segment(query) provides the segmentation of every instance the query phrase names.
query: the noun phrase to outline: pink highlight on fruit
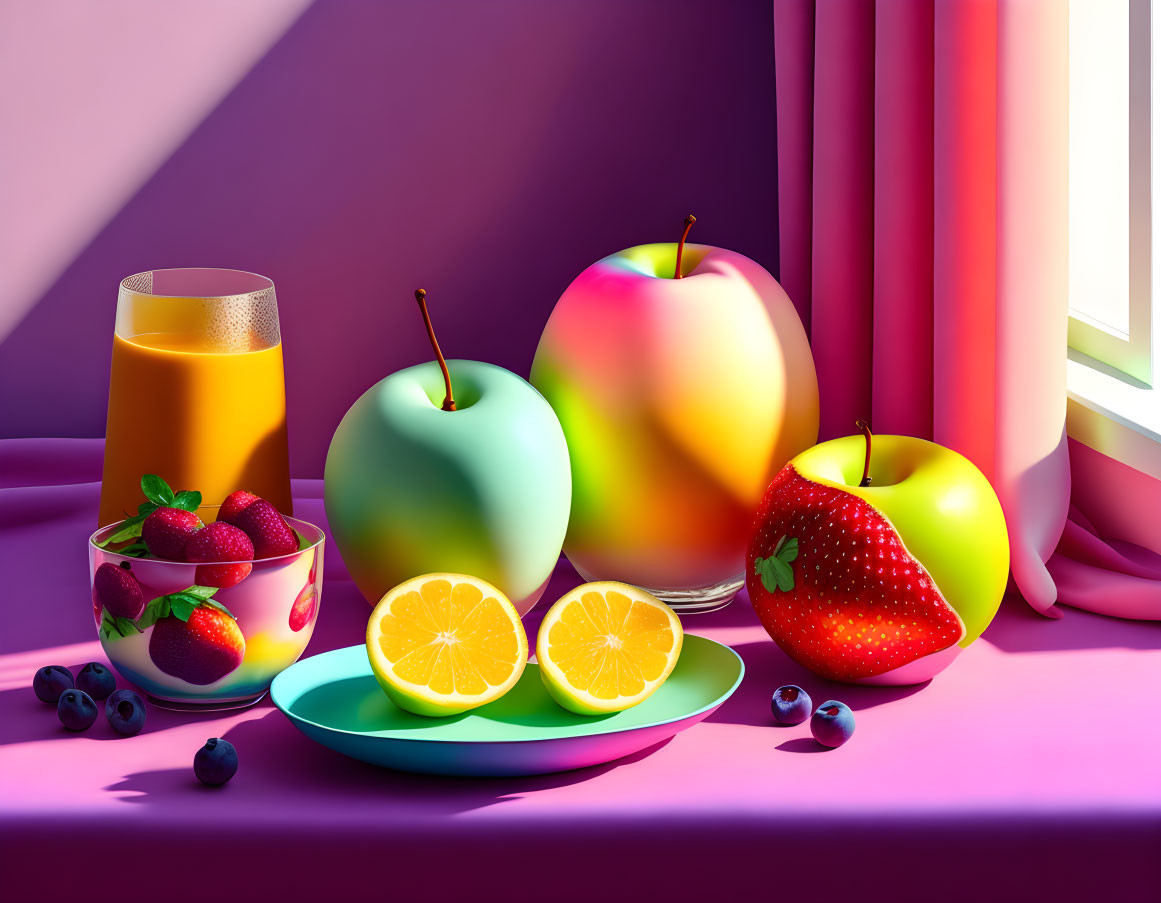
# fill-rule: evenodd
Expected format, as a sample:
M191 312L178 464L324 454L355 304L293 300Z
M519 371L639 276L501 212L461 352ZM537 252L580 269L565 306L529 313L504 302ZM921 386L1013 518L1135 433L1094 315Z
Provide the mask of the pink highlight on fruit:
M316 612L318 601L318 595L315 589L313 571L308 583L298 595L291 609L289 617L289 626L292 631L296 632L300 631L312 621Z

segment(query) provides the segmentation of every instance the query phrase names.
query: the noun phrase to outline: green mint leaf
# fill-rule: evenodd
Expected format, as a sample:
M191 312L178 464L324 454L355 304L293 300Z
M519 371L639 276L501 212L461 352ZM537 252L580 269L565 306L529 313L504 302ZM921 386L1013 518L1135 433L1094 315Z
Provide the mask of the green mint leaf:
M220 603L213 599L202 602L202 607L215 609L224 613L232 619L236 621L237 617L228 609Z
M193 597L197 600L204 600L209 599L218 591L218 587L192 586L180 592Z
M187 622L198 605L185 598L171 598L170 605L170 614L183 622ZM181 594L174 594L176 596Z
M798 553L798 538L789 538L778 551L776 557L780 559L788 564L796 560Z
M144 519L142 515L137 515L122 521L120 527L109 537L100 543L99 547L103 549L107 548L111 545L140 537L141 535L141 525Z
M157 509L158 506L152 502L147 501L139 504L138 507L138 514L142 519Z
M141 632L133 622L126 618L112 616L106 609L102 609L102 617L100 629L100 634L103 639L110 640L116 637L125 637L134 632Z
M195 491L183 490L176 494L172 503L173 507L193 512L199 508L202 502L202 496L200 492Z
M311 544L303 534L295 528L291 527L294 533L298 542L298 550L301 551L309 548Z
M136 623L137 628L142 631L154 625L161 619L169 615L170 611L169 596L160 596L150 601Z
M149 501L160 507L170 506L174 500L174 492L160 476L153 474L145 474L141 480L141 488L143 493Z
M138 558L142 558L149 555L149 550L145 543L139 541L120 549L116 550L118 554L130 557Z

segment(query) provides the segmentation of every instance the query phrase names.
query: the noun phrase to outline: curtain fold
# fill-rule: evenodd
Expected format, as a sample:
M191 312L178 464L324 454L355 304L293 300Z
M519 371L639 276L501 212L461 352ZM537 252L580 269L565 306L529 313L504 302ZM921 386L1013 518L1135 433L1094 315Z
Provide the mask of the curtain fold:
M874 4L861 0L829 0L816 6L814 43L812 319L816 327L811 338L821 396L827 403L820 406L820 435L826 438L851 433L854 420L870 416L871 400L870 372L872 357L872 302L874 179Z
M853 433L855 420L870 415L875 430L926 437L965 454L989 477L1004 507L1011 539L1013 581L1030 606L1055 616L1057 601L1128 617L1161 617L1161 597L1153 609L1139 600L1161 589L1161 555L1102 542L1090 525L1069 516L1070 470L1065 436L1068 242L1068 3L1057 0L773 0L777 91L781 281L808 325L819 377L822 440ZM1118 593L1131 583L1132 603L1102 596L1100 586Z
M881 432L930 437L933 429L934 155L934 0L919 0L913 3L880 3L875 10L875 84L873 338L871 420Z

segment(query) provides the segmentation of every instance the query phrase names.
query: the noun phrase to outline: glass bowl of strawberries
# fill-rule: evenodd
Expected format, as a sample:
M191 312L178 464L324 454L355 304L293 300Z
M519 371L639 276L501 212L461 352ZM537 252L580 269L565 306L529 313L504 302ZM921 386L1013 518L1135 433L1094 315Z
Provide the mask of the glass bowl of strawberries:
M97 530L88 541L94 619L106 656L121 675L144 691L153 703L166 708L206 710L246 707L262 699L275 675L300 658L313 633L321 598L324 534L316 525L281 514L270 502L241 490L228 495L209 523L198 491L174 492L156 475L142 477L143 502L136 515Z

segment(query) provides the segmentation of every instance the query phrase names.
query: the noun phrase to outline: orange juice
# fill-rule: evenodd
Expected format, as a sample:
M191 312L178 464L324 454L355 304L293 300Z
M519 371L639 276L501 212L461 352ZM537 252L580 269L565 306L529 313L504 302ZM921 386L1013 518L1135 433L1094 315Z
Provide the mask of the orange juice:
M286 515L291 513L282 344L267 345L258 341L223 353L197 334L154 332L123 337L119 331L114 337L105 456L99 522L101 526L135 513L143 498L139 482L144 473L157 473L175 489L201 490L204 504L198 515L211 521L227 494L243 488L267 499Z

